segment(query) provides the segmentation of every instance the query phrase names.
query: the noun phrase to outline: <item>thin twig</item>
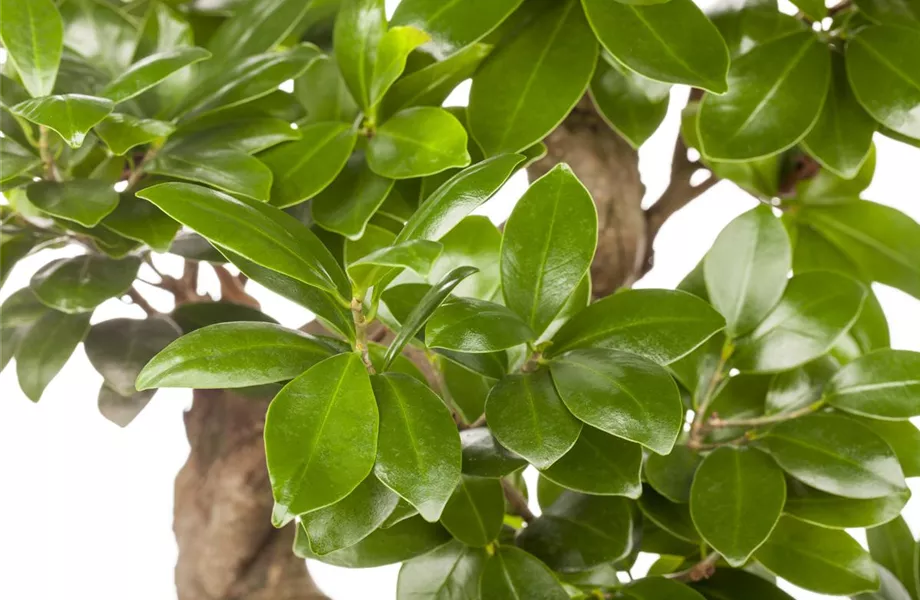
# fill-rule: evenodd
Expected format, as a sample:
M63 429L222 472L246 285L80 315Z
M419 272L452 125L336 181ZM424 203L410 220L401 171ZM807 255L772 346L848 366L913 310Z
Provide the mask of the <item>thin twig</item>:
M377 373L369 355L367 335L367 321L363 311L363 302L358 298L354 298L351 303L351 309L356 332L354 347L357 352L359 352L367 370L371 374Z
M724 377L724 373L728 360L733 352L734 348L730 342L726 341L723 347L720 355L720 359L696 410L691 426L688 446L692 449L700 449L704 432L707 414L716 396L715 392L718 385Z
M511 506L512 511L528 523L532 522L536 517L530 509L525 498L510 481L502 478L501 483L505 497Z
M826 401L821 399L805 407L791 412L752 418L742 419L734 419L724 420L714 416L705 425L710 428L745 427L756 427L773 424L798 418L807 415L816 411L823 407Z
M692 582L696 582L701 581L710 577L715 573L715 566L720 557L719 553L713 552L698 563L683 571L666 575L665 577L679 581Z
M127 294L131 299L133 304L138 306L149 316L154 316L160 313L149 304L149 303L139 292L139 291L132 287L128 290Z
M45 126L39 126L40 135L39 140L39 150L44 169L44 174L46 180L53 181L57 181L59 179L53 155L50 148L49 129Z
M473 429L471 428L476 428L485 426L487 422L485 413L481 414L476 420L471 423L468 428Z

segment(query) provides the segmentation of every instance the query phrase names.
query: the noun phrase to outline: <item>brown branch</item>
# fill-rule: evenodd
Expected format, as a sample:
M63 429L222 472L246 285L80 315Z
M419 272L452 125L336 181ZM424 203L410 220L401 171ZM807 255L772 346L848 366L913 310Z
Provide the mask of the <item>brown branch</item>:
M715 573L715 566L720 557L719 553L713 552L698 563L683 571L666 575L665 577L679 581L690 582L696 582L701 581L710 577Z
M145 298L141 295L139 291L132 287L128 290L127 294L135 305L139 306L148 316L154 316L159 314L159 311L153 308Z
M126 189L130 190L138 183L145 173L144 169L149 162L155 158L160 148L160 145L151 145L146 152L141 160L137 165L130 173L127 179L127 185Z
M238 304L249 306L257 309L260 308L259 302L245 291L244 286L237 277L233 275L222 265L211 265L220 282L221 290L221 299ZM184 284L190 284L186 279L186 273L184 273L182 280ZM197 282L197 263L193 263L196 265L194 273L194 278ZM194 261L186 261L186 266L190 265Z
M519 491L515 488L513 484L502 477L501 484L505 497L511 506L513 513L522 518L525 522L529 523L537 518L530 509L526 500Z

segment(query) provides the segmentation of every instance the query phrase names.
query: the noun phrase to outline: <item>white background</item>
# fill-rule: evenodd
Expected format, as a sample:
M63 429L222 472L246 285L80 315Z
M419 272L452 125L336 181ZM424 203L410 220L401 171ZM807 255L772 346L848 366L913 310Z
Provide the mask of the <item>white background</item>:
M181 418L191 399L187 391L163 390L127 429L121 429L99 416L95 404L101 378L88 363L81 346L46 391L40 403L33 404L18 390L13 363L0 374L0 598L14 600L48 600L70 597L92 597L96 600L174 600L173 573L177 552L172 533L173 478L189 452ZM701 258L723 226L755 203L730 183L722 183L668 220L655 242L656 266L636 287L674 287ZM878 136L878 169L866 198L892 206L920 221L920 150ZM321 587L336 600L364 598L394 599L397 566L353 571L311 563L311 572ZM667 184L670 153L687 90L675 89L666 123L641 150L641 168L651 203ZM892 346L920 351L920 302L896 290L877 285L875 289L892 324ZM307 312L252 285L250 289L263 303L263 309L285 325L298 327L309 317ZM527 183L521 172L479 213L503 221ZM69 254L61 250L28 258L16 267L0 293L0 300L27 283L32 274L54 256ZM122 316L143 317L141 310L113 299L97 310L93 322ZM920 532L920 499L910 503L905 514L916 534ZM449 103L465 104L466 86L453 95ZM155 307L168 310L167 298L150 294ZM823 597L798 590L793 595L803 599ZM165 258L157 262L168 269L177 267L176 262ZM637 571L647 567L652 557L642 556ZM909 483L916 494L920 491L919 479ZM204 285L215 290L212 277Z

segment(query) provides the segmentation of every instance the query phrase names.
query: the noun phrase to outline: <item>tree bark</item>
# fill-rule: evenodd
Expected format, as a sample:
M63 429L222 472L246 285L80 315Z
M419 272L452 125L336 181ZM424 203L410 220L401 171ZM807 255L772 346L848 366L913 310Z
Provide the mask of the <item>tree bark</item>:
M263 441L263 430L268 400L244 396L228 390L195 390L192 409L185 414L185 424L191 448L189 458L177 476L175 492L174 530L179 548L176 579L179 600L318 600L326 598L310 578L304 561L292 553L294 525L277 530L270 524L273 501L265 460Z

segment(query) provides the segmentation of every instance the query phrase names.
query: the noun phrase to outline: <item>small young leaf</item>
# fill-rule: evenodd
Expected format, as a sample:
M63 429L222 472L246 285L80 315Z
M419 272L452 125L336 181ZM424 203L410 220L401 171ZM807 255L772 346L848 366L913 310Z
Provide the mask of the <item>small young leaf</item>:
M314 123L332 121L353 124L358 112L358 107L349 90L333 57L319 56L310 65L295 81L294 93L307 112L307 122Z
M170 136L175 129L173 125L167 122L153 119L143 119L126 114L118 113L111 113L95 127L95 132L115 155L123 155L136 146L149 143Z
M403 179L427 176L455 167L465 167L472 161L467 150L467 134L462 124L446 110L433 107L418 107L402 110L382 124L368 144L367 159L369 167L379 175L394 179Z
M647 78L627 69L615 61L602 56L597 65L590 87L591 97L600 114L630 145L637 149L653 134L664 119L667 112L670 95L670 86Z
M89 329L90 314L69 314L53 310L49 310L28 329L20 340L15 352L17 375L20 387L25 395L34 402L38 402L47 386L64 366L77 346L83 339Z
M381 39L378 48L369 87L369 101L373 112L382 99L384 95L406 68L406 59L413 50L430 39L427 33L412 26L391 26Z

